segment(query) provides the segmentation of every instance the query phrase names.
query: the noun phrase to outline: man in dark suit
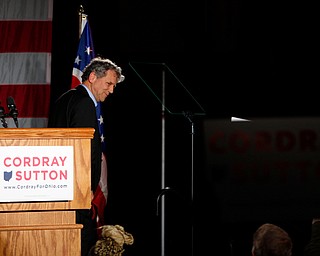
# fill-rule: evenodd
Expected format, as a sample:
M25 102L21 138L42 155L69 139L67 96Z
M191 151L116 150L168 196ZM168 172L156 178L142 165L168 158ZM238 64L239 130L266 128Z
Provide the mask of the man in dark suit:
M112 93L117 83L123 81L125 77L121 74L122 69L110 60L98 57L91 60L91 62L84 68L82 76L82 83L75 88L69 90L60 96L55 103L49 116L48 127L66 128L85 127L95 128L94 137L91 143L91 186L92 198L100 180L101 168L101 143L98 122L96 115L96 107L99 102L104 102L108 95ZM81 232L81 255L87 256L91 247L94 245L97 239L96 222L91 210L78 210L76 214L76 222L83 225Z

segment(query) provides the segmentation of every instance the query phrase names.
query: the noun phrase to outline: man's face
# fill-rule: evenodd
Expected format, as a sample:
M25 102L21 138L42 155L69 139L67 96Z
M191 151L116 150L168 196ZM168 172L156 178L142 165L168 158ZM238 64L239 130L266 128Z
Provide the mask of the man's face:
M115 71L113 70L108 70L106 74L106 76L99 78L93 73L93 79L91 80L92 84L92 92L98 102L104 102L107 97L110 93L113 93L113 91L117 83L117 75Z

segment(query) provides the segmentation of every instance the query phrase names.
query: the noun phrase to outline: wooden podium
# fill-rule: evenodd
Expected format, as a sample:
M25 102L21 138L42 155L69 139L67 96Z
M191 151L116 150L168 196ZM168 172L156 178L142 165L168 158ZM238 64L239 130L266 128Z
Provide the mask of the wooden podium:
M20 255L27 256L48 256L52 255L57 256L81 256L81 239L80 235L82 224L76 224L76 217L75 210L80 209L89 209L91 205L91 141L94 132L94 128L7 128L5 129L0 129L0 147L17 146L25 146L27 151L28 146L72 146L74 150L74 179L73 200L69 201L24 202L0 202L0 256L16 256Z

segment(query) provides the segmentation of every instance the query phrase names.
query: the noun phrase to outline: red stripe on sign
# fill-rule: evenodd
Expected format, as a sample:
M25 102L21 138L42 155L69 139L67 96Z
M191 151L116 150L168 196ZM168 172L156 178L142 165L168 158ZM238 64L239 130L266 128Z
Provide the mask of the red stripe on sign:
M0 41L0 52L51 52L52 46L52 21L0 21L0 29L1 33L4 37Z
M0 106L4 107L6 114L8 110L6 102L7 101L7 97L11 96L14 100L19 113L18 117L24 118L28 118L30 117L34 118L39 117L43 117L47 118L49 114L49 106L48 102L50 102L50 84L37 85L33 85L27 84L29 85L0 85Z

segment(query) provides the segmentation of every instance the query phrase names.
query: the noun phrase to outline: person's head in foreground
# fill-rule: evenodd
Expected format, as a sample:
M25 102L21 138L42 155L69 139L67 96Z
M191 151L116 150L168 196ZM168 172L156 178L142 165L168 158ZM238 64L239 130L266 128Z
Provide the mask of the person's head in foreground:
M91 249L90 252L90 256L122 256L125 250L123 245L132 245L134 241L133 235L125 231L123 227L119 225L105 225L100 227L101 231L101 237Z
M252 256L292 256L292 241L287 232L278 226L273 224L266 223L262 225L257 229L253 235Z

